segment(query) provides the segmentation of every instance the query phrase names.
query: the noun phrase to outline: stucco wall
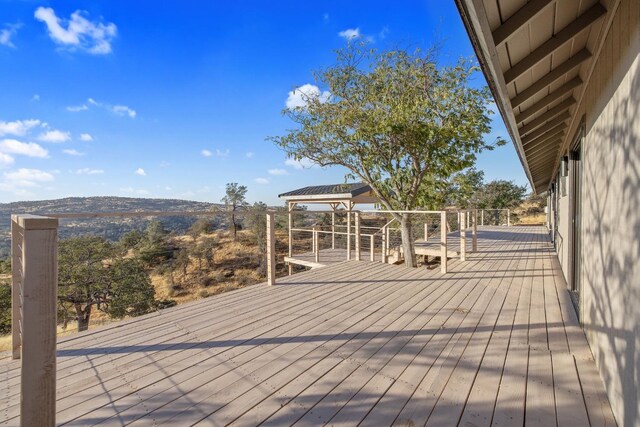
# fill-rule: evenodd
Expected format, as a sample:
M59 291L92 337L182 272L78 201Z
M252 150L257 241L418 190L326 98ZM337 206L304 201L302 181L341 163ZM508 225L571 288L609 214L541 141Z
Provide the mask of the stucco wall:
M622 0L587 88L583 110L586 118L586 135L583 148L584 181L583 190L582 252L583 320L585 331L618 422L625 426L640 426L640 143L640 0ZM560 214L567 220L568 210Z

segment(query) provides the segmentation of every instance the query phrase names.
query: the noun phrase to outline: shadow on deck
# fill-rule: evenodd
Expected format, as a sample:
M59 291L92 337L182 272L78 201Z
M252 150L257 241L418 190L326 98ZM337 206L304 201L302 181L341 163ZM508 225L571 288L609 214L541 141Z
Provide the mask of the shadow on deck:
M337 425L524 425L614 425L610 407L583 333L580 329L553 249L543 227L514 227L488 231L479 241L479 249L464 262L452 259L448 275L423 268L412 269L368 261L341 262L281 279L276 286L256 285L63 339L58 344L57 422L61 425L255 425L328 424ZM0 360L3 381L0 402L0 424L19 425L19 361Z

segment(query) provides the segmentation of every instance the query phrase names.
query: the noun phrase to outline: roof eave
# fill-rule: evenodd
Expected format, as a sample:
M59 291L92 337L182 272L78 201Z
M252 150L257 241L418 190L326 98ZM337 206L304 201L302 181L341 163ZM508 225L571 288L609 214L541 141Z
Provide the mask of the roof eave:
M498 71L500 68L493 42L489 44L482 34L491 34L487 18L484 13L481 0L455 0L456 4L488 85L495 99L498 109L516 149L517 154L533 190L539 192L535 185L527 162L515 119L511 109L511 105L502 73Z

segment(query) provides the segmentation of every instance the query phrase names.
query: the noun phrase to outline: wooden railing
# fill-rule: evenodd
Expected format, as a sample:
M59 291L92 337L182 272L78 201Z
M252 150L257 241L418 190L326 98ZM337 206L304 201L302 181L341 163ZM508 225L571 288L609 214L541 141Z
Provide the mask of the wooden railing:
M12 337L13 359L21 359L21 380L20 409L22 426L55 426L56 358L57 279L57 239L58 219L32 215L12 215L11 222L12 244Z
M489 213L494 212L498 212L499 216L502 213L506 213L506 224L507 226L511 226L511 216L510 209L479 209L480 215L480 225L483 226L485 225L485 212Z
M321 263L320 235L331 235L331 248L335 250L336 236L346 236L346 260L351 260L354 251L356 260L360 260L362 256L361 245L369 245L369 257L370 261L376 261L376 254L380 253L380 262L387 263L391 252L391 230L398 234L398 229L391 226L398 221L395 217L389 220L381 227L363 226L361 220L363 215L368 215L370 221L374 215L405 214L413 215L424 220L424 238L426 242L429 237L429 228L432 223L438 221L446 226L441 227L440 244L441 272L446 273L448 268L447 263L448 254L447 237L449 230L448 215L456 214L458 227L460 234L460 248L459 255L461 260L466 260L467 252L467 230L471 229L472 237L472 250L477 252L477 241L478 211L474 209L467 210L419 211L382 211L378 210L348 211L329 211L332 215L332 222L323 226L328 229L323 230L317 224L306 228L289 226L289 256L285 261L313 267ZM302 259L296 259L293 249L294 243L293 233L306 234L305 241L310 237L311 249L315 263ZM347 225L335 224L335 217L338 213L345 214ZM316 215L326 213L325 211L306 211L306 215ZM362 230L369 231L364 234Z

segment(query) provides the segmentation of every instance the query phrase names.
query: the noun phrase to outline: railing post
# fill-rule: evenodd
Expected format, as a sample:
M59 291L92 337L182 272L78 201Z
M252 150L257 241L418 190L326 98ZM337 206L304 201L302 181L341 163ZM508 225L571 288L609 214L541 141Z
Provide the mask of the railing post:
M355 259L358 261L362 260L361 259L361 245L360 238L361 240L360 219L360 212L356 212L354 213L355 217L354 219L355 221Z
M375 261L375 236L373 233L370 237L370 261L373 262Z
M466 261L466 216L467 218L466 212L462 212L459 216L460 224L459 222L460 245L460 261Z
M335 212L332 212L331 216L332 220L331 236L332 242L332 249L335 249Z
M388 256L387 247L387 242L388 238L387 233L387 225L382 228L381 234L382 238L381 247L381 252L382 252L381 256L381 260L383 263L387 263L387 254Z
M481 212L481 225L484 226L484 209L482 209Z
M313 239L312 237L313 245L313 250L315 258L315 262L319 264L319 243L317 227L315 225L313 228Z
M507 209L507 226L510 226L510 209Z
M347 211L347 260L351 260L351 210Z
M472 251L477 253L477 211L478 210L474 209L472 219L473 223L472 236Z
M427 218L424 224L424 241L426 242L428 239L428 235L429 221Z
M21 382L20 413L22 426L55 426L56 380L56 336L58 269L57 258L57 237L58 219L32 215L15 215L14 219L22 230L20 267L21 279L20 283L13 283L16 287L21 289L23 303L21 309Z
M276 239L275 236L275 220L273 211L266 214L267 238L267 277L268 285L274 285L276 282L275 271L276 273L275 244ZM291 236L291 223L290 221L289 230L289 236ZM291 243L288 250L291 257ZM289 274L291 274L291 264L289 264ZM291 213L289 213L289 218L291 218Z
M12 308L12 359L19 359L21 354L21 337L20 330L22 321L21 317L22 307L21 297L22 281L22 250L23 230L18 224L16 216L12 214L11 229L11 248L12 284L11 288Z
M441 214L441 240L440 245L441 253L440 258L441 256L441 273L443 274L447 273L447 261L448 263L447 256L447 214L444 210Z
M293 222L293 215L292 211L293 207L291 203L288 203L288 255L290 259L293 255L293 238L292 234ZM291 263L288 263L288 274L291 275L293 271L293 267Z

